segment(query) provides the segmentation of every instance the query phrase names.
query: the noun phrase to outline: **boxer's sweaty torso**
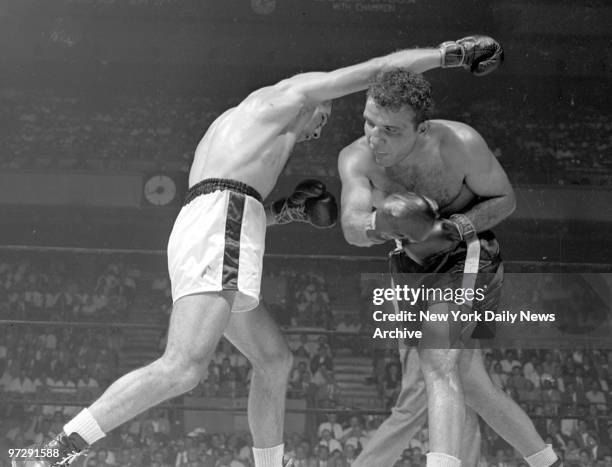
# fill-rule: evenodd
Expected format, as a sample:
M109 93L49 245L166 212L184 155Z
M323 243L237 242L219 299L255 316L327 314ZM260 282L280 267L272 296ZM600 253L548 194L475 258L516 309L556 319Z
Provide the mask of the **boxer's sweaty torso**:
M312 116L312 110L304 107L294 99L287 99L283 92L271 87L255 91L237 106L226 111L213 122L197 147L189 177L190 187L206 178L220 178L240 181L252 187L265 198L273 188L304 126Z
M429 197L438 203L441 215L446 217L466 209L475 201L476 196L464 183L465 175L461 152L450 151L447 143L441 151L441 138L456 139L456 145L462 144L458 134L466 128L465 124L442 120L430 120L429 140L419 151L414 151L399 164L386 168L376 164L375 158L364 137L354 143L361 145L368 156L366 171L373 189L374 203L375 208L388 194L406 191L414 192ZM435 240L435 251L427 241L416 244L408 244L406 248L411 256L422 259L440 250L440 241Z

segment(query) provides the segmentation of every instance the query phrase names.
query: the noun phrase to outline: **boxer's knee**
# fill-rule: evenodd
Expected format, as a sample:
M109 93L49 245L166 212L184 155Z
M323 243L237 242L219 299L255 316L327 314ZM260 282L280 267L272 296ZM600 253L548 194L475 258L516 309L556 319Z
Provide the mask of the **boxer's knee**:
M462 383L464 394L466 404L478 412L482 412L488 408L493 407L500 402L500 397L502 398L506 397L505 393L500 389L493 385L490 379L485 375L487 377L462 377Z
M497 396L500 390L494 386L485 369L480 355L464 351L459 360L459 368L466 404L475 409L478 410L490 403L491 400Z
M458 349L433 349L428 348L419 350L419 357L422 370L426 379L447 379L457 368L457 359L459 351Z
M194 389L199 384L204 374L204 370L208 362L208 358L194 355L187 353L182 354L174 352L166 352L160 359L155 362L155 367L162 377L175 386L180 394Z
M291 351L285 343L279 343L276 345L272 345L268 346L255 358L251 361L254 371L264 375L268 375L275 378L283 378L288 376L292 368L294 359Z

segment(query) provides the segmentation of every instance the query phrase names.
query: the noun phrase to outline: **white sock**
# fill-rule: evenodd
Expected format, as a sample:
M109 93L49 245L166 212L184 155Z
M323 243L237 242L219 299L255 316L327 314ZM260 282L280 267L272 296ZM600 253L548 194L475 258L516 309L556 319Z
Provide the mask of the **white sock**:
M84 409L65 425L63 429L66 434L76 433L81 436L86 443L90 445L102 438L106 436L88 409Z
M558 458L551 445L547 444L545 448L540 451L525 458L530 467L548 467L552 465Z
M447 454L434 452L431 452L426 455L427 459L426 467L461 467L461 460L453 456Z
M255 467L282 467L283 458L284 450L284 443L274 447L266 448L261 449L253 447L253 451Z

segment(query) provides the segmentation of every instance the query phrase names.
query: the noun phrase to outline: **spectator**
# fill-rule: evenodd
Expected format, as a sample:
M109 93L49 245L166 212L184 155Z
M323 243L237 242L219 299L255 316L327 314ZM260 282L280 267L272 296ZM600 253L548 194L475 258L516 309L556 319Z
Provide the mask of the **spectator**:
M328 345L321 345L318 350L317 354L311 359L310 366L311 371L314 375L321 366L325 368L326 370L333 371L333 364L330 350Z
M508 374L512 373L514 367L518 366L520 373L521 363L515 358L515 352L511 350L507 350L505 353L505 358L500 361L502 372Z
M293 467L309 467L312 465L308 458L307 459L307 454L306 450L303 445L298 445L295 449L295 454L293 458Z
M321 438L323 430L327 430L331 433L333 438L337 440L341 440L344 435L344 431L341 425L337 421L337 415L334 413L330 413L326 415L327 421L321 423L318 428L317 433Z
M323 446L328 449L328 453L332 453L336 450L342 452L343 448L342 449L342 444L338 440L333 438L331 431L327 429L324 429L321 434L318 444L319 446Z
M596 381L592 381L590 386L590 390L585 393L585 397L589 404L594 404L601 413L607 413L607 403L605 394L601 391L599 383Z
M330 452L328 446L319 444L317 450L316 458L312 464L311 463L312 467L332 467L330 459ZM340 449L341 452L341 446Z
M490 377L494 385L500 389L505 389L508 376L502 372L502 368L500 363L493 363L493 369L490 374Z

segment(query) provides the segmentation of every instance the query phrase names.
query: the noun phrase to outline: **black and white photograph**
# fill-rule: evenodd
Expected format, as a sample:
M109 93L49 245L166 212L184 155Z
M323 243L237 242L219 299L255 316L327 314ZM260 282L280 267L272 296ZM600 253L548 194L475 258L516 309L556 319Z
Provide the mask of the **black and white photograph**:
M0 467L612 467L612 3L608 0L0 0Z

